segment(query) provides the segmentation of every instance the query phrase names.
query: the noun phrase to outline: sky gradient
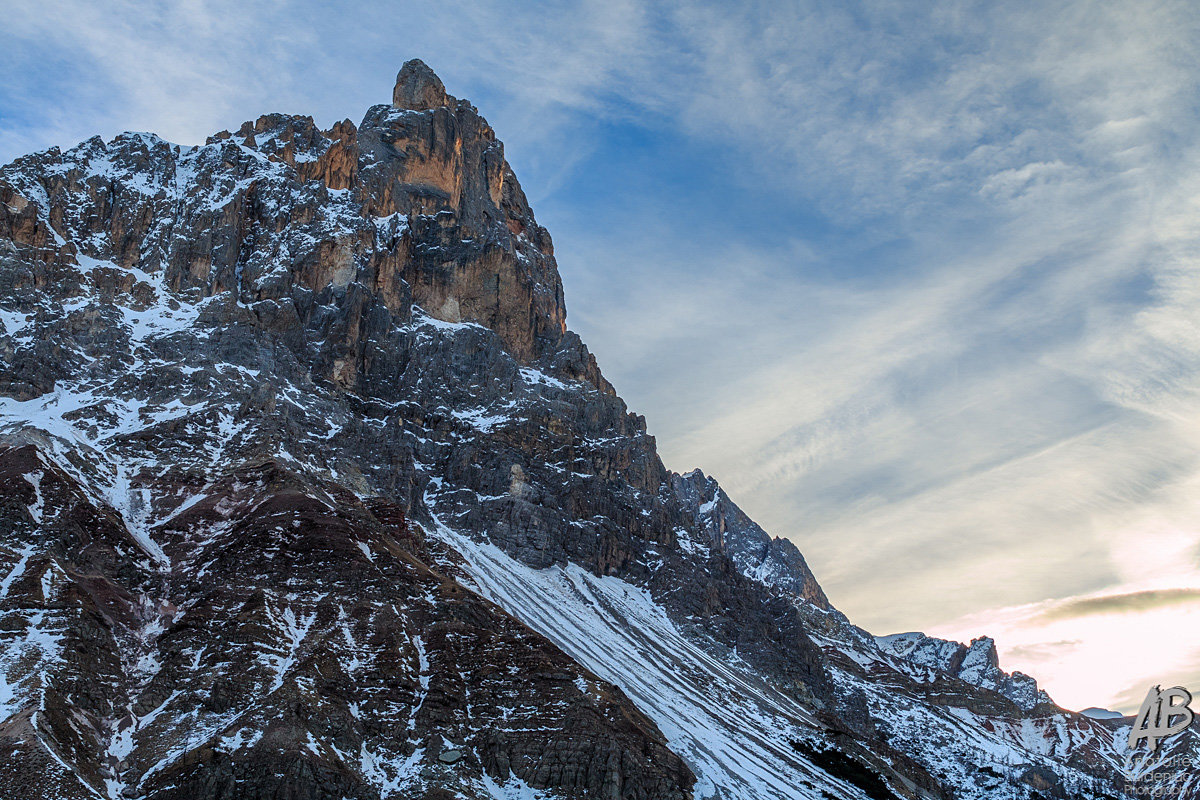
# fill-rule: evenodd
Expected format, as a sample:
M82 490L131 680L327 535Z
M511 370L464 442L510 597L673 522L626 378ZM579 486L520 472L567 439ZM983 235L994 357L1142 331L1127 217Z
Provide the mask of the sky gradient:
M536 3L348 3L336 13L318 3L72 2L8 7L0 37L0 163L29 151L142 129L188 145L270 111L310 114L324 126L388 100L395 72L408 57L424 58L456 96L469 98L494 126L540 220L553 234L574 327L632 408L645 414L670 469L703 468L766 530L797 542L836 605L875 634L915 629L964 640L983 633L997 638L1004 667L1034 674L1063 706L1135 708L1150 684L1200 686L1200 215L1200 7L1187 2L946 3L642 3L631 0Z

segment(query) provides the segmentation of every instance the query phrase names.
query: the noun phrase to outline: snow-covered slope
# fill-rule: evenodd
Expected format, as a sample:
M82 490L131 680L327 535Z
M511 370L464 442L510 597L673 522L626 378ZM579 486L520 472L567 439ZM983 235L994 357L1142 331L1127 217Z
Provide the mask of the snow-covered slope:
M813 740L820 725L809 709L773 688L738 661L734 652L721 659L684 634L644 589L612 576L599 577L574 564L536 570L514 561L493 544L481 544L438 525L436 532L463 557L472 588L520 617L601 678L620 686L662 729L673 750L683 755L698 773L697 797L758 798L821 798L821 791L837 791L839 796L861 797L863 792L815 767L801 755L792 742Z

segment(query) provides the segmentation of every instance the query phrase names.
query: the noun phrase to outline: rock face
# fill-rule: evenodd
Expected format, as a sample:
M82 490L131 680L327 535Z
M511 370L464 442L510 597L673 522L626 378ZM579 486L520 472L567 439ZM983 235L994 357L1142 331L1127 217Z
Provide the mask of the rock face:
M414 59L405 63L398 74L393 92L393 105L398 108L419 111L425 111L451 105L455 102L446 92L442 80L420 59Z
M0 474L13 492L3 522L23 542L22 561L5 582L6 681L40 705L17 709L5 724L10 756L0 776L3 797L88 796L82 783L115 797L276 797L284 775L290 797L378 798L380 785L435 785L447 795L477 793L482 775L603 796L684 797L692 776L655 728L616 688L597 679L514 619L424 565L429 553L397 508L382 501L365 503L338 485L310 482L275 461L246 465L210 486L155 531L163 547L140 553L138 537L112 510L95 504L86 487L31 445L0 453ZM59 760L72 764L76 785L58 767Z
M1020 672L1006 673L999 668L999 660L994 641L988 637L977 638L967 645L926 636L918 631L875 638L881 649L886 653L904 658L915 667L927 669L942 675L957 678L969 684L1000 693L1027 711L1052 702L1047 693L1037 688L1037 680Z
M800 552L791 541L777 537L772 538L732 502L717 482L697 469L685 475L673 475L672 484L678 496L701 527L707 539L728 555L742 574L756 581L777 587L822 609L832 609L827 598Z
M399 73L392 102L322 132L306 117L270 114L190 148L138 133L30 155L0 169L0 514L0 779L0 798L607 798L986 797L1118 796L1112 726L1010 692L988 647L972 647L957 660L920 664L894 640L875 640L833 609L797 549L758 527L705 475L665 470L643 418L628 411L566 320L550 236L537 222L492 130L471 104L451 97L427 65L410 61Z

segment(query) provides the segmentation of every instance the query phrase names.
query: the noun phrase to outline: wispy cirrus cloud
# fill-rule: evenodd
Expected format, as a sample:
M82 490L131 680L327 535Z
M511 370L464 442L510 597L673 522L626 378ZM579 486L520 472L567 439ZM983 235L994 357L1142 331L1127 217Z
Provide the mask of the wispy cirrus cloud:
M1200 589L1169 588L1167 589L1134 591L1123 593L1071 599L1047 611L1043 616L1046 620L1071 619L1084 616L1114 613L1138 612L1200 603Z

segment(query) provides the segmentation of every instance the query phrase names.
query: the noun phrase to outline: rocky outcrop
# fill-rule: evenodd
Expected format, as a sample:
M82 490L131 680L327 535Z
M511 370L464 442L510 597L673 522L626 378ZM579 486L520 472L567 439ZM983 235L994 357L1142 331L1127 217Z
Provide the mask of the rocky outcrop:
M902 658L915 667L958 679L971 685L999 693L1027 711L1043 704L1052 705L1050 697L1038 687L1035 679L1018 671L1010 674L1001 670L994 640L988 637L975 638L969 645L930 637L918 632L876 637L876 641L883 652Z
M711 546L728 555L741 573L750 579L778 588L825 609L830 609L829 601L798 549L791 541L769 535L734 504L717 482L697 469L685 475L672 474L672 485L678 497L692 515Z
M398 74L393 92L392 105L398 108L419 111L426 111L453 104L456 100L448 95L440 78L422 60L414 59L404 64Z

